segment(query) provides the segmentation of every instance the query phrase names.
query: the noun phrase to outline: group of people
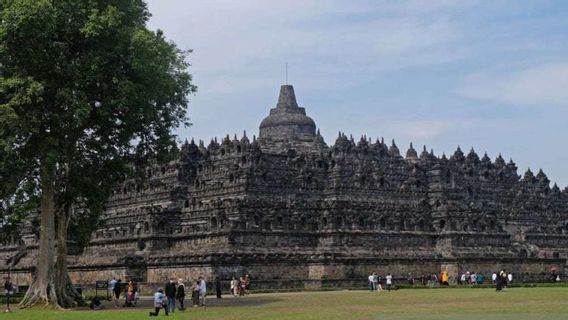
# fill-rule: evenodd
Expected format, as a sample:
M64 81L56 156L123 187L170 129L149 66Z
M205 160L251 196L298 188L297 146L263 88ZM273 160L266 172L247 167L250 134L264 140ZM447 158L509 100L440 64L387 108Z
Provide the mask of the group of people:
M377 272L372 272L368 277L368 286L371 291L376 291L380 292L384 290L383 285L384 283L386 286L386 290L390 290L392 288L393 282L393 278L391 274L390 273L386 275L383 283L383 278L376 273Z
M422 286L434 287L438 285L445 286L449 286L450 277L447 271L444 271L439 274L433 273L429 275L423 274L419 279ZM481 273L471 272L468 271L460 275L456 276L455 280L458 285L470 285L483 284L485 280L485 276ZM492 274L492 283L497 286L499 292L500 291L513 281L513 277L512 273L507 274L503 269L499 274L495 273ZM372 272L368 277L368 288L372 291L383 291L383 279L376 272ZM393 284L393 276L389 273L384 279L386 283L386 289L390 290ZM409 285L415 285L417 279L413 277L409 272L407 278Z
M183 283L183 279L178 279L176 283L172 277L169 282L165 284L164 289L160 288L154 295L154 312L149 313L150 316L158 316L161 309L164 309L165 314L168 315L174 312L176 307L176 302L180 303L178 309L182 311L186 310L185 304L186 292L185 284ZM206 306L207 286L207 281L201 276L192 282L191 287L191 299L193 307Z
M243 296L249 294L250 290L250 278L249 274L246 274L238 279L237 280L234 276L230 282L230 291L233 296Z
M497 292L501 292L505 289L506 289L508 284L512 282L513 278L511 273L507 274L505 270L501 270L498 275L495 273L492 274L492 280L493 282L496 286L496 290Z
M485 280L485 276L481 273L471 272L471 273L468 271L456 277L456 281L458 285L478 285L483 284ZM494 273L492 278L494 283L496 278L496 274Z
M138 289L136 283L132 280L128 280L126 287L126 293L123 298L124 298L124 307L133 307L138 304L139 298L139 294ZM124 285L121 279L117 279L113 277L109 284L109 289L111 290L114 302L115 302L115 307L119 307L121 302L121 295L124 289Z

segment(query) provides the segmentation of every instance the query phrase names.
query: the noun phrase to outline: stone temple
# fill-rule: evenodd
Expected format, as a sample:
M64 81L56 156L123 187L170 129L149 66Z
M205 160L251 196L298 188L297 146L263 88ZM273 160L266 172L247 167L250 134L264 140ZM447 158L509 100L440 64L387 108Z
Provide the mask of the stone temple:
M90 246L70 257L70 273L75 282L86 285L115 276L123 278L129 277L150 285L163 282L170 277L192 279L200 275L225 279L248 271L256 287L313 287L362 285L369 272L392 273L395 278L447 271L453 276L466 271L489 273L504 268L519 280L540 281L554 268L561 274L568 272L568 189L561 190L540 170L535 176L530 170L519 177L515 163L506 161L500 156L493 161L486 155L480 157L472 150L465 154L458 148L453 155L438 157L425 149L419 153L412 146L402 155L394 142L372 141L364 137L357 142L341 133L333 145L326 145L313 120L298 106L292 85L283 85L277 105L261 123L259 138L237 137L211 141L207 146L202 142L187 142L182 145L177 160L147 170L147 180L142 186L130 180L118 186L108 203L102 227L92 234ZM22 230L22 237L0 246L0 269L6 271L6 259L13 257L19 259L13 269L20 284L29 281L37 249L37 238L29 222Z

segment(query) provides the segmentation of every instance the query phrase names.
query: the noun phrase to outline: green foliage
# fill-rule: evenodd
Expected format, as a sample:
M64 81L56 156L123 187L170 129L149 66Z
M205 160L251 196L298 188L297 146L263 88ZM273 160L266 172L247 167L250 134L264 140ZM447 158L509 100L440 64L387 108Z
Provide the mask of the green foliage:
M181 51L161 33L148 30L145 25L150 15L143 0L120 1L102 0L79 1L73 0L0 0L0 179L0 197L5 207L13 204L17 193L22 191L22 180L35 184L33 190L39 190L38 170L42 163L53 163L56 171L56 198L59 209L72 204L84 209L75 211L93 227L92 218L103 210L103 204L117 181L130 172L131 164L142 165L150 158L166 159L176 148L172 129L188 123L187 113L188 95L195 91L186 60L188 52ZM30 201L25 208L38 204ZM12 208L16 213L23 210ZM21 218L19 213L13 217Z

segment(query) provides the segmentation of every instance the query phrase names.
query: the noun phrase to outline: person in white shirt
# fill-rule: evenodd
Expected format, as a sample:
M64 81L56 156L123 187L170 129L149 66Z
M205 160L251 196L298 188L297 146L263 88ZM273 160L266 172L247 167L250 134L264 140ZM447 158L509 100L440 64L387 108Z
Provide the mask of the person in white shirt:
M492 282L495 283L497 279L497 274L494 272L492 275Z
M371 291L374 291L375 290L373 282L374 278L373 274L370 274L368 277L368 286Z
M151 312L150 311L149 316L158 316L160 309L163 308L165 312L166 316L168 316L168 311L167 304L164 303L165 296L162 289L159 289L154 295L154 304L155 312Z
M237 288L238 282L235 277L233 277L230 283L230 290L232 295L235 296L237 295Z
M509 273L507 276L509 284L510 283L511 283L513 279L512 273Z
M386 280L387 290L390 291L392 284L392 276L390 273L386 276Z
M200 301L200 305L205 307L206 305L207 286L206 283L205 279L201 276L200 278L199 276L199 289Z

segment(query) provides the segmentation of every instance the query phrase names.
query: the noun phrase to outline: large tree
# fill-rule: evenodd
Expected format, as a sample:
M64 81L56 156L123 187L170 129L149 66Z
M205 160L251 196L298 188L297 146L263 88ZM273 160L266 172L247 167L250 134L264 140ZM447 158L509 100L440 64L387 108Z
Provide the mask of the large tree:
M70 218L99 212L114 183L130 168L151 157L166 155L176 148L172 129L187 124L188 95L196 90L187 71L186 53L164 38L162 33L148 30L146 24L150 15L143 0L0 0L0 152L1 198L12 199L23 187L23 182L35 184L39 198L40 226L37 262L33 280L21 306L28 306L41 302L66 307L78 300L67 276L66 250L67 232Z

